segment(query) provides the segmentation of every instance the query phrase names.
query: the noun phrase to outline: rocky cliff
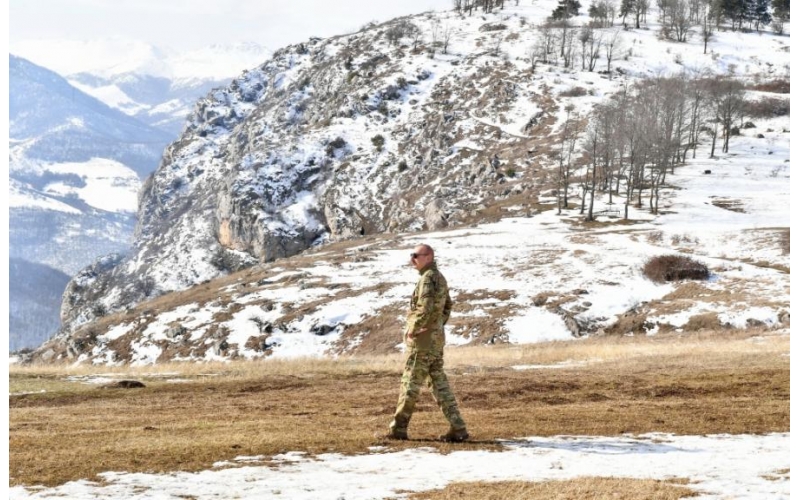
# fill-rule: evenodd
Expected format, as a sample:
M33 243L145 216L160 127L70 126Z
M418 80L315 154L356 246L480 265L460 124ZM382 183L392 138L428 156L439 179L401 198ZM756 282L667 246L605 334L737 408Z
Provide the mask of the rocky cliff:
M134 252L114 265L86 271L93 279L75 279L66 292L62 318L67 331L95 316L91 310L112 311L129 306L149 296L185 288L244 266L289 256L326 241L384 232L444 227L464 221L475 210L513 193L532 192L534 172L549 160L545 154L556 112L551 84L532 75L528 64L513 52L523 50L514 43L519 30L530 30L523 18L507 15L495 16L508 24L490 24L479 17L461 18L447 14L430 14L367 27L358 33L326 39L313 39L277 51L269 61L237 78L226 88L218 88L197 103L183 135L167 148L158 170L146 181L140 195L139 223ZM460 40L444 53L441 44L419 43L431 26L447 22ZM488 50L487 39L507 40L509 52Z

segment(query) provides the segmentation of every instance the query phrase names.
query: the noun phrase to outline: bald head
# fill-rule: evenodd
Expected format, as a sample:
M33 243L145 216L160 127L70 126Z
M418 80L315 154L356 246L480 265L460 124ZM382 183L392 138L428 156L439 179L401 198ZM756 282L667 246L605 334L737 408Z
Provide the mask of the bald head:
M414 251L411 255L411 265L418 270L420 270L434 261L434 252L431 246L425 244L421 244L416 246Z

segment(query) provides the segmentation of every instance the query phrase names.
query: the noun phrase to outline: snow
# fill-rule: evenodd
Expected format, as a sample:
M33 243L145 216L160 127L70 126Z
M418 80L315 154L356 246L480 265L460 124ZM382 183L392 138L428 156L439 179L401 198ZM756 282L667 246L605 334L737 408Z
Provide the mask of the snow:
M83 84L75 80L69 80L69 83L81 91L96 98L110 107L119 109L128 114L135 114L147 108L147 106L137 103L132 99L121 89L116 85L107 85L95 87Z
M140 183L137 173L123 164L113 160L98 158L94 158L86 162L78 163L60 163L50 164L46 167L50 172L61 174L76 174L86 183L85 187L78 188L61 183L54 183L46 185L43 191L63 196L76 195L92 207L111 212L133 212L137 211L138 201L137 197Z
M38 193L30 187L14 179L9 179L9 195L8 202L9 208L21 208L51 210L73 214L80 214L81 211L67 204L49 197L44 196Z
M568 340L572 338L572 334L567 329L559 316L544 309L538 308L532 308L522 315L514 317L506 322L506 326L508 330L508 339L510 343L529 343L559 340Z
M104 335L98 336L98 340L104 341L106 342L115 340L120 337L128 333L133 329L135 325L126 323L121 323L110 328Z
M18 208L36 208L80 214L80 210L60 200L74 198L81 200L93 208L110 212L133 213L138 209L138 190L141 184L136 172L118 161L102 158L93 158L85 162L68 162L56 163L27 159L20 154L24 147L11 153L10 167L12 171L18 172L23 171L28 175L73 175L80 179L82 185L78 186L64 182L50 182L39 191L15 179L10 179L9 207Z
M294 451L272 457L273 466L249 465L227 468L239 464L257 463L265 457L237 457L232 461L216 462L211 469L194 473L174 472L159 474L116 472L101 473L103 484L84 480L70 482L56 487L12 487L9 496L11 500L59 498L123 500L137 498L176 499L190 497L198 499L229 498L257 499L284 498L316 500L405 498L407 493L442 488L451 483L469 481L534 481L567 480L580 477L611 477L641 479L690 479L687 487L697 492L701 499L777 499L790 497L790 434L678 436L669 434L653 433L610 437L582 436L529 437L501 442L502 451L471 450L442 454L429 447L385 452L379 448L370 448L367 453L349 456L334 453L311 456Z
M566 360L555 364L541 365L514 365L510 367L513 369L519 371L529 370L548 369L557 369L584 366L590 362L589 360L582 361Z

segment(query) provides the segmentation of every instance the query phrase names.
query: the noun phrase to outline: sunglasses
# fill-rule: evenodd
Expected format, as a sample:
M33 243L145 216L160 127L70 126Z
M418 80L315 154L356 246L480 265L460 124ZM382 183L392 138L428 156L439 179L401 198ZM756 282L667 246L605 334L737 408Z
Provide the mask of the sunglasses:
M421 256L429 255L429 253L412 253L410 254L412 259L415 259Z

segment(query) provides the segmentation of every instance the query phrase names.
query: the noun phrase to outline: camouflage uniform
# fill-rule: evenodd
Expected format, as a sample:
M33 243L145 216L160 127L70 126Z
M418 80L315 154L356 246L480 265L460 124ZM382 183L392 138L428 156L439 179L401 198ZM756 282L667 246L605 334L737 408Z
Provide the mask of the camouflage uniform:
M394 433L405 433L415 407L422 386L425 382L431 390L438 405L451 426L451 430L466 430L466 425L460 415L457 404L443 369L443 351L445 340L443 327L449 318L452 305L446 280L437 268L434 261L419 271L421 276L413 293L405 331L405 340L408 351L401 383L401 390L394 419L390 426ZM409 338L408 332L416 332L415 337Z

